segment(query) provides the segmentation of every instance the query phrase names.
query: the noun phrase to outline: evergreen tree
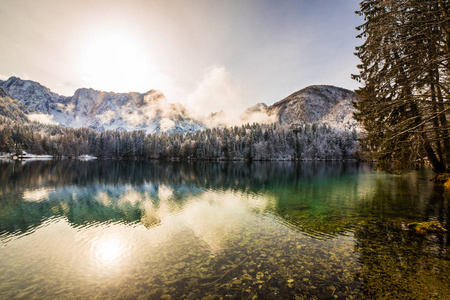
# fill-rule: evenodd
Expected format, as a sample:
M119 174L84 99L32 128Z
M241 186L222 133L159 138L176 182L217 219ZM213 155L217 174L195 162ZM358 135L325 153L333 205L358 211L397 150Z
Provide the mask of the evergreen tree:
M357 13L364 17L365 23L356 28L362 32L357 36L364 39L364 44L357 48L357 55L361 61L359 74L353 77L365 85L357 91L361 99L355 104L358 111L355 118L361 122L367 132L363 141L363 147L374 154L380 168L395 171L400 171L411 168L418 159L427 158L436 172L445 172L450 167L450 145L449 126L447 120L450 107L448 100L450 88L448 79L450 67L448 60L450 47L450 37L449 0L365 0L360 3L361 10Z

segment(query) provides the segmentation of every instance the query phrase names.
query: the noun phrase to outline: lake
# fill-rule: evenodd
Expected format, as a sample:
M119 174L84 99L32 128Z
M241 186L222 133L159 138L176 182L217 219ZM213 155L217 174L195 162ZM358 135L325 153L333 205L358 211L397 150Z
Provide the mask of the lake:
M131 161L93 161L57 160L53 161L0 162L0 299L221 299L424 299L450 299L450 241L448 232L418 232L407 225L413 222L438 221L450 231L450 193L429 180L433 173L425 167L404 175L391 175L375 171L372 165L354 162L266 162L238 163Z

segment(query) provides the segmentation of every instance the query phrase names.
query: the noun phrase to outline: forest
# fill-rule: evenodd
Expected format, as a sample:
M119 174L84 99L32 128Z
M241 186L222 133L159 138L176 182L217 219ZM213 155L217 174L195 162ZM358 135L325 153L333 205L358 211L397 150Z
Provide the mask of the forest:
M56 157L76 157L82 155L91 155L100 158L135 159L167 159L178 160L184 159L211 160L340 160L354 158L358 149L357 134L356 130L344 130L336 129L324 124L311 124L307 123L291 125L276 123L268 125L264 124L249 124L231 127L221 127L186 133L156 133L148 134L143 131L122 131L116 130L98 131L87 128L70 128L54 125L48 125L32 122L22 124L0 117L0 152L7 153L20 153L26 151L35 154L47 154Z

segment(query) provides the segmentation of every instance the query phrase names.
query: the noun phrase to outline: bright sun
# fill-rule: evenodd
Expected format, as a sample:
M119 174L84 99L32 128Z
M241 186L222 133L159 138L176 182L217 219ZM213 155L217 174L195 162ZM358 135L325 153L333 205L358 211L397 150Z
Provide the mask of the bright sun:
M106 91L124 92L135 91L140 91L151 83L148 82L149 79L150 67L147 56L136 41L122 33L113 32L100 35L88 42L82 54L82 58L81 65L84 82L91 87Z

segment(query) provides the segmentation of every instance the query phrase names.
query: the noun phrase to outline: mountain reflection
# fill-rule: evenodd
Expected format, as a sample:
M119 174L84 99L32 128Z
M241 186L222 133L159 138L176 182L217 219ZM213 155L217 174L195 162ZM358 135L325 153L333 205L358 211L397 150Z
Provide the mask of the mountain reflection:
M32 161L24 164L16 163L0 163L0 183L1 205L0 228L1 232L26 232L41 224L45 219L56 216L64 216L73 226L80 226L92 222L122 222L129 223L140 222L147 227L156 226L168 215L182 211L188 202L206 193L211 199L222 198L224 194L234 195L239 194L242 199L246 199L245 207L259 213L267 211L277 214L284 211L292 200L284 194L277 194L276 190L304 189L310 183L357 174L360 168L359 164L325 163L306 163L302 164L282 163L187 163L100 161L82 162L71 160L59 161ZM278 198L279 203L275 200L268 206L266 198ZM303 197L315 196L306 191Z
M150 183L155 185L164 184L171 186L185 185L206 188L236 189L256 191L273 186L295 185L301 181L310 181L322 178L337 177L344 175L358 174L361 167L358 163L320 162L304 162L299 164L290 162L260 162L253 163L225 162L221 163L213 162L171 162L149 161L118 161L112 160L96 161L55 160L51 161L30 161L23 164L19 162L14 163L0 162L0 193L26 188L33 189L40 187L58 187L70 185L82 186L101 185L127 185L140 186Z
M301 163L281 162L237 163L130 161L95 161L83 162L72 160L55 161L35 161L24 163L0 163L0 180L0 232L21 234L33 229L47 219L53 217L65 217L74 227L96 222L120 222L128 224L141 223L148 228L157 226L169 216L180 213L200 201L226 203L238 199L242 209L259 214L269 214L293 227L316 237L329 237L354 231L355 227L371 218L394 218L399 215L413 219L445 219L443 207L434 207L443 201L430 202L438 193L426 185L431 183L418 179L416 175L408 177L397 177L373 172L370 166L353 162L342 163L308 162Z
M31 288L41 295L65 295L69 298L94 298L100 292L99 298L162 298L164 290L171 291L173 298L183 298L188 290L194 299L217 293L227 295L231 287L240 293L236 298L246 298L249 294L243 287L251 289L261 298L292 299L299 293L306 299L360 298L401 299L446 299L450 292L448 285L450 257L448 233L433 232L420 234L408 228L407 223L430 220L438 221L448 230L450 209L447 191L429 180L431 172L426 168L400 176L378 173L369 165L352 162L340 163L311 162L297 163L272 162L246 163L102 161L84 162L64 160L54 161L0 164L0 254L2 261L0 292L7 299L22 295L22 282L32 282L37 275L44 283L32 284Z

